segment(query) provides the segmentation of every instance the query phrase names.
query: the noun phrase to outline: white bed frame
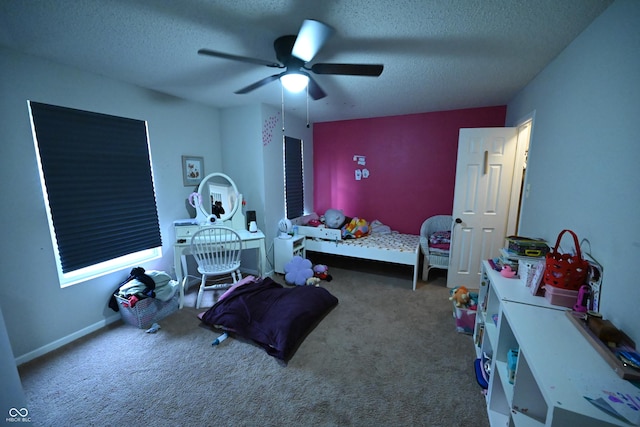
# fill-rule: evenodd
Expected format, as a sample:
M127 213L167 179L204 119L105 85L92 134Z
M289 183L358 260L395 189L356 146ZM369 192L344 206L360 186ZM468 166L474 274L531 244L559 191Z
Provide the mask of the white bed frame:
M341 242L341 231L337 229L333 229L322 227L312 227L299 225L297 228L297 233L306 237L305 244L306 251L311 251L316 252L384 262L413 266L413 274L412 287L415 292L417 283L420 257L420 248L419 243L410 251L397 251L375 247L345 244Z

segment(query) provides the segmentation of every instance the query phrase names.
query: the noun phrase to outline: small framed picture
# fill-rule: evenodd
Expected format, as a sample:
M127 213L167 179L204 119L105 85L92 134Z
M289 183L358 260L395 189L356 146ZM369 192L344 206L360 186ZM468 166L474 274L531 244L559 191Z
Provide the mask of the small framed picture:
M182 160L183 180L184 186L190 186L199 185L201 181L204 176L204 158L196 156L186 156L182 155Z

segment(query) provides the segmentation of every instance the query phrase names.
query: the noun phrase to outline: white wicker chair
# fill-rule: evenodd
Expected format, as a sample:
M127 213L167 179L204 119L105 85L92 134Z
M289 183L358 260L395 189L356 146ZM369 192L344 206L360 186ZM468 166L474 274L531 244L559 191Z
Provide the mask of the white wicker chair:
M242 248L242 241L238 233L231 228L214 226L202 228L193 235L191 241L191 252L198 264L198 272L202 275L195 308L200 308L204 291L211 290L227 289L242 278L240 270L240 260ZM209 280L230 277L233 281L206 285Z
M422 280L426 282L428 278L429 271L433 268L444 269L448 269L449 263L449 254L443 254L440 252L431 252L429 246L429 236L435 232L448 230L453 231L453 219L451 215L437 215L429 218L424 221L421 227L420 236L420 245L424 258Z

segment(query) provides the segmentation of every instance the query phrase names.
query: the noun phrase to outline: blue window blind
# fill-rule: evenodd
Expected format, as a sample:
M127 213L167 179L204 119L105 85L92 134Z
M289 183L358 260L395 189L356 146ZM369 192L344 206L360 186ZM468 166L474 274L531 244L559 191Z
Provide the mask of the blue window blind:
M295 218L304 215L304 196L303 155L303 145L302 140L285 136L284 145L284 149L285 157L284 161L285 169L285 201L286 215L288 219Z
M162 246L149 153L146 122L137 120L33 102L29 101L36 141L61 263L62 271L66 273L141 251Z

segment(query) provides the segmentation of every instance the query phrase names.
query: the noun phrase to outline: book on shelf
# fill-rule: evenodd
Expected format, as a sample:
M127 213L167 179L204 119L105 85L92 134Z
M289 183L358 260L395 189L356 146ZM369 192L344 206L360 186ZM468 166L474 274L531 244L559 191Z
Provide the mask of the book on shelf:
M515 261L522 260L534 262L537 262L545 259L545 256L531 257L532 256L519 255L514 251L510 249L505 247L500 249L502 256L508 259L515 260Z

